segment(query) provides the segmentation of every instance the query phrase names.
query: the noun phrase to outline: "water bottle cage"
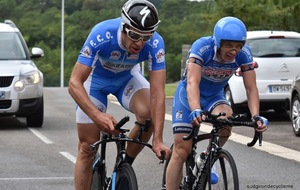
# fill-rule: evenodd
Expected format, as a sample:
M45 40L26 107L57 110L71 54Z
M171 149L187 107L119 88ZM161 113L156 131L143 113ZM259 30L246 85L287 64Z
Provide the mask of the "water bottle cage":
M198 172L196 173L195 180L193 184L193 189L200 189L200 185L205 182L201 180L205 179L203 177L203 175L207 173L206 172L207 168L205 167L207 164L207 157L208 157L207 153L201 153L200 155L201 161L200 168L198 168Z

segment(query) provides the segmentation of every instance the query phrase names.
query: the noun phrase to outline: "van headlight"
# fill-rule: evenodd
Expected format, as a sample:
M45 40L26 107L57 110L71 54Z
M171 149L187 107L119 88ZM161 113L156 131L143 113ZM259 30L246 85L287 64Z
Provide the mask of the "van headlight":
M31 85L39 83L41 79L40 76L40 75L38 71L34 71L32 72L26 73L21 75L20 78L21 79L17 81L14 86L17 91L22 91L25 87L27 85Z

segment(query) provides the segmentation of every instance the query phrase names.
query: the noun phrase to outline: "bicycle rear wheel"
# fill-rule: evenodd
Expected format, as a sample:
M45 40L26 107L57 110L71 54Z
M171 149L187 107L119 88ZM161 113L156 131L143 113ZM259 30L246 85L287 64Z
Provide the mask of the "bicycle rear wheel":
M116 190L138 190L138 185L136 176L134 171L131 165L127 163L123 163L120 168L118 172L117 170L116 183Z
M236 165L234 160L231 154L226 150L222 149L223 150L219 150L217 155L213 157L212 163L212 167L215 167L214 170L217 175L218 175L218 179L216 183L212 185L210 181L208 182L209 177L206 175L206 182L203 189L207 190L211 189L212 190L239 190L239 184L238 173Z

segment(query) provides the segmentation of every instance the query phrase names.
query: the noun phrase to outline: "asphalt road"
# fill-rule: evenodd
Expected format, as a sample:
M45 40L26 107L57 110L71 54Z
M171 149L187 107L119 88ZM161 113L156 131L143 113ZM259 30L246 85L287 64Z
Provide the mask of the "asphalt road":
M23 118L19 119L13 118L0 118L0 189L7 190L54 190L70 190L74 189L73 171L77 153L77 135L75 125L75 104L68 94L66 88L45 88L45 121L42 128L28 128ZM244 144L248 141L247 137L252 137L253 131L248 129L239 127L234 129L232 137L224 147L231 152L235 159L239 171L240 183L240 189L280 189L300 189L299 180L300 163L299 148L300 143L299 138L295 137L292 131L290 122L287 115L280 115L272 113L264 113L270 119L270 126L267 132L264 133L264 141L262 147L256 146L253 148L249 148ZM133 164L139 183L140 189L147 190L160 189L163 166L155 156L150 149L144 149ZM164 133L164 140L166 145L171 146L173 136L172 136L170 119L172 99L167 99L167 112ZM133 115L121 108L114 100L110 100L108 111L120 119L125 115L129 115L131 119L128 126L132 126L134 121ZM114 146L109 146L108 165L112 166L115 156L115 151ZM206 146L200 144L200 149Z

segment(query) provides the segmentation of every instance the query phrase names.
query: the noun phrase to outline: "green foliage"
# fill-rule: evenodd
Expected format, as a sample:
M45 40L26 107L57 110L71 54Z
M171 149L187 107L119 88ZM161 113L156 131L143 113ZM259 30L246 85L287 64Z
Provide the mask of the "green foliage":
M216 12L219 18L226 16L234 16L240 18L246 25L248 30L291 30L300 31L300 27L294 23L299 23L299 8L300 0L259 0L261 1L253 0L249 0L245 1L239 0L216 0Z
M178 85L178 83L167 83L165 87L165 95L168 96L174 96L176 89Z
M181 75L181 54L179 55L174 54L170 53L169 53L165 55L167 56L166 57L167 79L167 83L177 81L180 79Z
M235 16L243 20L246 25L248 30L291 30L300 32L300 0L221 0L214 0L202 2L192 2L184 0L150 0L157 8L159 12L161 23L158 31L164 38L166 49L167 77L167 82L174 82L180 79L182 55L182 44L190 44L200 37L204 36L211 35L215 24L217 20L224 16ZM62 0L0 0L0 20L8 19L13 20L20 29L29 47L37 46L43 49L45 54L44 58L36 60L37 66L41 69L44 74L45 80L45 86L60 86L61 40L61 14ZM86 38L93 26L97 23L107 19L118 17L121 15L121 8L126 0L65 0L64 25L64 85L67 86L72 69L77 59L78 54Z
M12 7L15 7L16 6L15 1L7 0L0 0L0 18L10 17L13 14L10 14L14 11L12 11Z

